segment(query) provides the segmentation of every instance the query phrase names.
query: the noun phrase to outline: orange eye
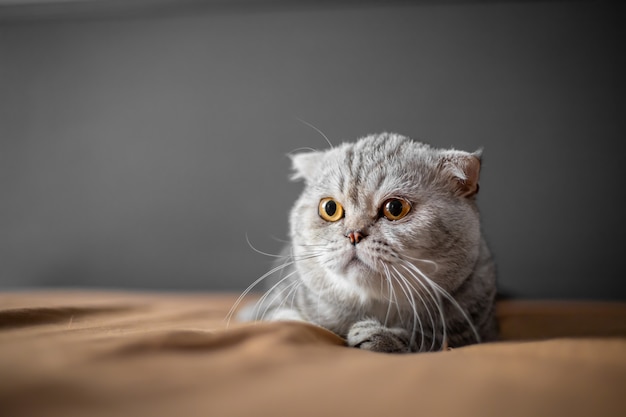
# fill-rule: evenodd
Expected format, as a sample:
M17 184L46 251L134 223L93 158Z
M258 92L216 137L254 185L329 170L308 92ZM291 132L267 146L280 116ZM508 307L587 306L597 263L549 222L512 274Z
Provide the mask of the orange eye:
M403 199L399 198L392 198L387 200L383 203L382 212L383 214L388 220L393 221L399 220L405 217L411 210L411 206L409 202Z
M335 222L341 219L344 215L344 211L342 205L336 201L332 198L324 198L319 202L318 212L321 218L327 221L331 222Z

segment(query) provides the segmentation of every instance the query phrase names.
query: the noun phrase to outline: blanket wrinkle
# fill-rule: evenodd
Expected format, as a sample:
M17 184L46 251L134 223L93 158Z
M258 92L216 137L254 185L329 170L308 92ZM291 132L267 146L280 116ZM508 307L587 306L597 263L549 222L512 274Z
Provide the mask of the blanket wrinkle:
M199 417L356 415L363 417L386 415L411 415L499 417L557 416L570 417L622 417L626 415L626 303L582 302L561 302L512 300L500 301L497 309L503 336L502 341L468 346L449 351L401 355L382 354L346 347L343 339L321 327L299 322L226 323L225 318L237 294L191 294L85 291L28 291L0 294L0 364L0 415L14 417L63 417L172 416Z
M109 306L85 307L74 307L70 306L64 307L42 307L20 308L0 310L0 330L6 329L57 323L67 323L71 324L76 318L102 314L108 314L123 313L132 309L132 307L126 306L121 306L111 305Z
M288 344L292 345L317 344L344 345L345 343L343 339L325 329L302 322L268 322L266 323L238 324L227 329L182 329L163 331L158 330L142 333L133 340L129 340L118 348L107 354L114 355L139 355L152 352L183 351L211 351L221 349L228 349L243 343L252 342L257 344L264 338L276 344Z

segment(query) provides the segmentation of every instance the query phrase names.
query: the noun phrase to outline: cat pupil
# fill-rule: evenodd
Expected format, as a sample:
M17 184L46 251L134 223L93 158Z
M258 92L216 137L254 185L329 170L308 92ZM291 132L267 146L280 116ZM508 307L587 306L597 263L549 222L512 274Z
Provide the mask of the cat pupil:
M324 208L328 216L332 216L336 213L337 207L337 206L335 202L331 200L326 203Z
M402 213L403 209L403 206L401 201L397 200L392 200L387 204L387 208L388 212L394 216L398 216Z

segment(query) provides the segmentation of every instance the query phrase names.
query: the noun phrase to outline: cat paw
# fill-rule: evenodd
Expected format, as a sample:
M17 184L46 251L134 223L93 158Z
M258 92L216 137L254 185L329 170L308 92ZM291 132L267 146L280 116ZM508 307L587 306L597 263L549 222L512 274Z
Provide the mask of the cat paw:
M409 334L406 330L399 328L389 328L384 326L379 322L375 320L363 320L352 325L347 335L347 342L349 346L377 352L394 353L407 353L411 351L410 346L410 338Z

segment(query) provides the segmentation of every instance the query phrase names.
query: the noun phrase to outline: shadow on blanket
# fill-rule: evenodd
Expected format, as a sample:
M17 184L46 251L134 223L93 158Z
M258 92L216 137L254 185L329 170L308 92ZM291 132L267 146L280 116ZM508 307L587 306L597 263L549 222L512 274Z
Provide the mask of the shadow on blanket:
M464 347L450 351L407 355L387 355L346 348L342 339L321 328L296 322L235 324L227 328L224 318L236 297L224 294L161 294L118 292L46 292L0 293L0 411L6 416L174 416L257 416L384 415L475 416L626 416L626 303L502 301L498 307L502 336L502 342Z

